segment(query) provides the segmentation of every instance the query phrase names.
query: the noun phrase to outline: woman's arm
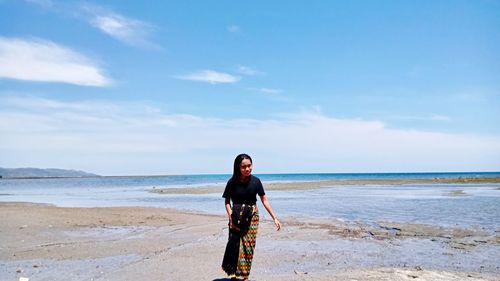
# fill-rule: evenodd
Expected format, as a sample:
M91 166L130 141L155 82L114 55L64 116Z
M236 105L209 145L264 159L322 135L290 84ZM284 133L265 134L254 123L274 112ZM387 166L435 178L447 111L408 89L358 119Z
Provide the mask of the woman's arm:
M230 205L230 200L229 198L225 198L225 206L227 214L229 219L231 219L232 212L231 203Z
M282 226L275 213L274 212L272 207L269 201L265 195L261 196L260 197L261 201L263 205L266 209L270 215L273 219L274 223L277 228L278 232L280 230Z
M232 210L230 202L230 198L225 198L225 206L229 221L229 226L231 229L232 225Z

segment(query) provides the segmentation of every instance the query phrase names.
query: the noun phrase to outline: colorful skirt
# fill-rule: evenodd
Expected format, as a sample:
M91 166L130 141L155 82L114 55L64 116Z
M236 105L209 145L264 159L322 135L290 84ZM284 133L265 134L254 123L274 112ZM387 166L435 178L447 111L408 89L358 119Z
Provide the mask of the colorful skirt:
M229 237L223 262L222 267L229 277L238 277L247 279L250 273L256 241L256 237L259 223L259 212L256 210L252 217L249 229L246 233L242 234L237 232L229 231ZM235 267L233 266L231 260L233 255L237 258ZM233 250L234 254L227 254Z

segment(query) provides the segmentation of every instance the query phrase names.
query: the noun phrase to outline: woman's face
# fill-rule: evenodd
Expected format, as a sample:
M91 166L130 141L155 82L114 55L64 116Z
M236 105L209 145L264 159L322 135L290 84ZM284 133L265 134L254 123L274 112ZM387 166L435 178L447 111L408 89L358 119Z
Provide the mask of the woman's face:
M250 176L250 175L252 171L252 164L250 160L248 159L243 159L243 160L240 165L240 175L241 173L242 177L246 177Z

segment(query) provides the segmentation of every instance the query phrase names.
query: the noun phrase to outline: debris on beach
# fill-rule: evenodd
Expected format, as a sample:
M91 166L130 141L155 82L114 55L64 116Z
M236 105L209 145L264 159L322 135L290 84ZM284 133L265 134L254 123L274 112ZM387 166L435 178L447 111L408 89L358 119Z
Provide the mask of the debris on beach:
M294 270L294 273L297 275L306 275L309 273L307 272L306 272Z

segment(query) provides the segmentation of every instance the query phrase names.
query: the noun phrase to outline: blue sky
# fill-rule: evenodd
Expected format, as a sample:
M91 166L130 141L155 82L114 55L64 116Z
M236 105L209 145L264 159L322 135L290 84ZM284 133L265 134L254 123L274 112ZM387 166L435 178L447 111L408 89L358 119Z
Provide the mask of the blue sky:
M409 172L432 171L499 171L500 164L500 0L464 1L106 1L2 0L0 8L0 166L80 169L105 175L152 174L230 173L233 157L242 151L254 156L256 173L287 172Z

